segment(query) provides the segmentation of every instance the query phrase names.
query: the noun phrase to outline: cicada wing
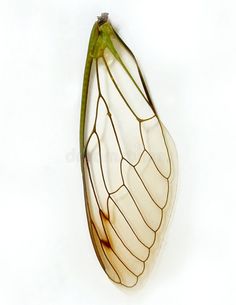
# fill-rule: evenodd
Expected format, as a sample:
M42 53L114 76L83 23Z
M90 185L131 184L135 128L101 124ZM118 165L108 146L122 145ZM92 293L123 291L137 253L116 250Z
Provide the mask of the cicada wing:
M158 116L151 100L136 60L130 51L117 36L113 36L113 44L120 57L114 56L110 49L106 48L102 57L93 60L92 68L90 76L85 129L85 153L83 158L85 194L90 232L97 255L104 270L113 281L128 287L134 286L145 269L146 263L150 256L150 251L154 244L159 244L171 211L176 185L176 155L173 142Z

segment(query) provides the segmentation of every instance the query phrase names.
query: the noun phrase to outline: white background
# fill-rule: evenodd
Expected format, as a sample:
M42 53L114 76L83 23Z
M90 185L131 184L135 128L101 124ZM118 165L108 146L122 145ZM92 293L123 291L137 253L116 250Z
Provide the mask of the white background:
M0 305L81 305L114 304L183 305L236 304L236 248L235 244L236 222L235 176L236 158L236 5L234 0L175 0L155 1L35 0L1 0L0 5ZM142 288L131 291L120 290L107 279L96 258L90 240L86 222L78 153L78 137L80 102L83 71L90 31L96 17L103 11L109 12L112 23L136 55L143 70L160 115L175 141L179 157L179 184L175 210L161 253Z

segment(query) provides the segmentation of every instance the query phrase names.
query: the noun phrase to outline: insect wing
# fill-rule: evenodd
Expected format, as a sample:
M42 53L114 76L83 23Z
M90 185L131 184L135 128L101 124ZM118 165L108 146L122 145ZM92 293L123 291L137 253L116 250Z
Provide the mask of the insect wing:
M174 144L156 112L150 97L138 65L132 53L115 32L111 38L113 48L106 47L101 57L93 58L89 79L84 137L84 152L82 158L84 185L87 214L91 236L96 253L101 264L106 273L113 281L132 288L137 282L140 275L144 272L146 263L149 259L151 248L155 245L159 246L169 218L174 196L176 184L176 169Z

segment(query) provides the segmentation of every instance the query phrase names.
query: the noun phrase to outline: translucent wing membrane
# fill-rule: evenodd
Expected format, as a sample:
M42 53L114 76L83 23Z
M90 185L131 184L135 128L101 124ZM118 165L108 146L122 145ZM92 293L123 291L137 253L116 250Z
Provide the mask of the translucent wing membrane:
M94 54L87 54L91 57L89 70L90 72L85 85L86 97L86 110L81 117L84 123L82 130L82 142L81 157L87 214L91 237L97 255L101 265L109 277L115 282L131 288L137 283L139 276L143 274L147 262L150 256L150 251L154 244L159 244L168 220L172 204L176 181L174 145L164 126L161 122L154 108L135 58L131 52L114 31L109 23L105 22L113 30L109 34L110 44L103 44L97 55L94 50L100 46L96 45L93 49ZM97 42L99 38L101 25L98 24Z

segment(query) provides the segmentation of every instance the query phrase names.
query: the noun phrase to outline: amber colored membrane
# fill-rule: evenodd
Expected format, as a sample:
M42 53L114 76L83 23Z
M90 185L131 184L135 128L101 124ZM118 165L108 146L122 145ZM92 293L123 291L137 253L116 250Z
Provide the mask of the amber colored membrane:
M174 144L166 129L160 120L155 109L143 77L134 55L113 29L106 16L102 15L95 24L91 34L84 76L81 115L80 141L81 147L81 160L87 216L90 233L96 254L103 269L111 280L127 287L135 286L140 276L144 273L146 264L150 259L150 252L154 245L159 246L169 218L173 202L176 185L176 156Z

